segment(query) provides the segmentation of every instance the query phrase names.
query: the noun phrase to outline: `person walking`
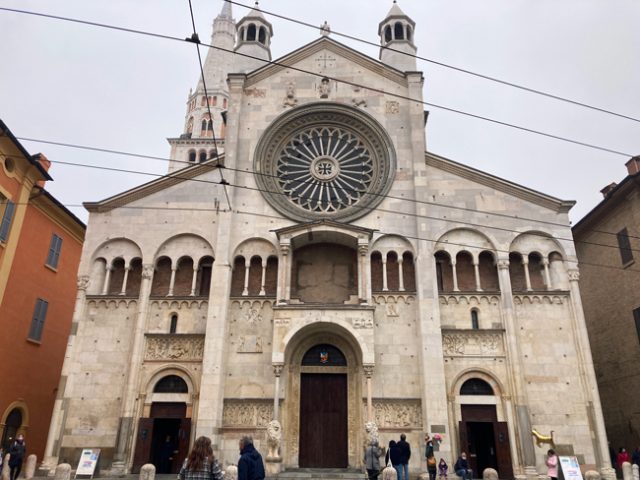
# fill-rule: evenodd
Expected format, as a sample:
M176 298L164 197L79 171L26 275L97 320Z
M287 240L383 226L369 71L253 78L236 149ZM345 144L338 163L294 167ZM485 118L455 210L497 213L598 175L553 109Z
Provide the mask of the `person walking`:
M178 475L179 480L223 480L223 474L219 466L218 462L214 457L210 438L204 436L197 438L191 451L186 459L185 459Z
M629 462L630 460L629 455L625 448L621 447L617 456L617 466L621 473L622 471L622 464L625 462Z
M466 453L462 451L454 466L454 470L457 476L461 477L464 480L472 480L473 476L473 473L468 464L466 454Z
M632 464L637 465L640 467L640 447L639 445L633 452L631 458Z
M380 464L379 457L383 455L383 450L379 446L379 442L376 440L372 440L370 444L365 451L364 460L365 468L366 468L369 480L376 480L380 473Z
M400 441L396 444L399 452L399 457L400 471L398 475L398 480L409 480L409 474L408 465L411 454L410 444L406 440L406 435L401 433Z
M17 480L19 476L21 471L24 458L26 451L26 445L24 441L24 437L22 434L18 434L15 440L11 445L7 453L11 454L8 464L9 469L10 467L10 480Z
M265 477L265 473L263 461L261 454L254 448L252 436L243 436L239 442L240 454L240 458L238 464L238 480L263 480Z
M385 458L385 462L387 466L392 466L396 471L397 475L400 475L399 470L399 452L397 446L396 440L391 440L389 443L387 452Z
M553 449L549 449L545 461L547 468L547 474L551 480L557 480L558 476L558 457Z
M437 468L437 462L435 456L433 454L427 458L427 469L429 476L430 480L436 480Z

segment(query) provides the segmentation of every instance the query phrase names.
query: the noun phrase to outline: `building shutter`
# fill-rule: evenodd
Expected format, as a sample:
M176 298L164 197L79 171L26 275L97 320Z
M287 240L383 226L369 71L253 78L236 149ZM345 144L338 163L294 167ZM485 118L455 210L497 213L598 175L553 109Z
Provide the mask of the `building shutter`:
M61 249L62 243L62 238L53 233L51 241L48 255L46 263L53 268L57 268Z
M623 264L627 264L633 260L633 253L631 247L628 233L627 228L625 228L617 233L618 246L619 246L621 258Z
M0 226L0 241L5 242L7 240L11 224L15 209L15 204L9 200L7 200L6 206Z
M48 308L48 302L41 299L37 299L29 333L29 338L33 340L40 341Z

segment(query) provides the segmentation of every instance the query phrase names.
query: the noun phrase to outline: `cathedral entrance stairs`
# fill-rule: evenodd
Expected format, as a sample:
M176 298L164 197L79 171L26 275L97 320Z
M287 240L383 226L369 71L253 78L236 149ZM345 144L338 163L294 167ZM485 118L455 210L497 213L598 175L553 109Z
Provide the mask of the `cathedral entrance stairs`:
M365 473L361 470L353 468L295 468L293 469L289 469L277 475L269 478L276 480L312 480L316 479L329 480L365 480L367 477Z

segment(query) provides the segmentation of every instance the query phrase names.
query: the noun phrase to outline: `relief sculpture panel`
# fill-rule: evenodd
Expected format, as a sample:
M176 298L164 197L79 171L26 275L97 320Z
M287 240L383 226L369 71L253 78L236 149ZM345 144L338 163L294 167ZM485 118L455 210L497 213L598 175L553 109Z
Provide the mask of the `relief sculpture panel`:
M223 419L223 427L266 427L269 422L273 419L273 401L269 400L246 400L234 399L234 400L224 400Z
M147 334L146 341L145 360L202 360L204 349L204 335L187 335Z
M377 400L373 399L373 406L375 422L379 428L410 428L421 429L423 424L422 419L421 400L407 400L393 399Z
M447 356L505 356L505 351L503 341L503 335L501 331L463 331L457 332L453 331L443 332L443 353Z

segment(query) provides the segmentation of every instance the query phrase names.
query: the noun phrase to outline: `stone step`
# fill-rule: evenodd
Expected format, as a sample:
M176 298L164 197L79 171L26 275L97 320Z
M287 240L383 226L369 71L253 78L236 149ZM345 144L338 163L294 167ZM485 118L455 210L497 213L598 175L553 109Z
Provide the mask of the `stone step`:
M301 468L297 468L295 469L288 469L273 477L270 477L274 480L311 480L315 479L332 480L366 480L366 475L361 470L349 468L345 469L323 469Z

